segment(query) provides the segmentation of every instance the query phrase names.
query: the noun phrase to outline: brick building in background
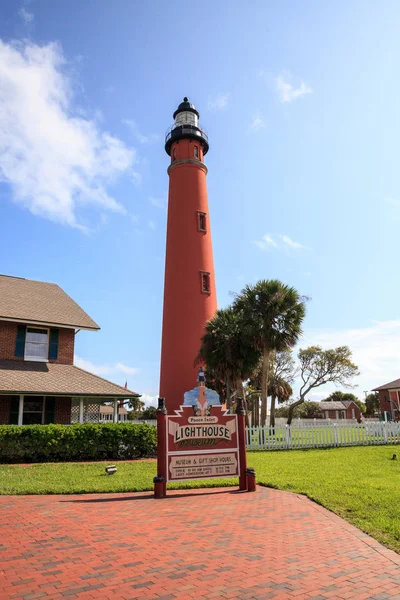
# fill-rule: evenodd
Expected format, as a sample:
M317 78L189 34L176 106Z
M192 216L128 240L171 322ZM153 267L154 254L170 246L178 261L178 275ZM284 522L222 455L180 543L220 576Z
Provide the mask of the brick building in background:
M358 405L354 402L350 400L345 400L341 401L324 401L320 402L320 407L324 414L324 418L329 419L354 419L359 420L361 416L361 411Z
M379 393L379 400L381 413L385 413L389 414L392 420L398 420L400 417L400 379L397 379L388 383L371 390Z
M0 275L0 424L38 424L82 422L98 422L100 418L100 406L107 401L113 401L112 421L117 422L123 413L122 400L140 396L134 392L74 366L74 347L76 334L81 330L98 331L99 327L58 285L54 284Z

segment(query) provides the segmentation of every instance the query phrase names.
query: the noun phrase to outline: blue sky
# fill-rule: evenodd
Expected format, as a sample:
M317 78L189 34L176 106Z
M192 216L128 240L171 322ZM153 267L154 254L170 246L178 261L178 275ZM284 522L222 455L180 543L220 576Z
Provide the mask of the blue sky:
M121 384L126 382L151 402L157 396L158 388L165 239L168 159L162 146L165 132L172 122L172 113L185 94L195 103L210 139L208 186L219 307L226 306L243 285L264 278L279 278L310 297L301 346L318 343L326 347L348 344L363 374L358 378L357 394L400 376L399 253L400 200L398 78L400 7L396 1L285 2L253 1L248 5L235 1L193 3L119 0L109 3L92 0L78 3L37 1L1 3L0 12L0 273L59 283L101 326L100 333L79 332L76 349L79 363Z

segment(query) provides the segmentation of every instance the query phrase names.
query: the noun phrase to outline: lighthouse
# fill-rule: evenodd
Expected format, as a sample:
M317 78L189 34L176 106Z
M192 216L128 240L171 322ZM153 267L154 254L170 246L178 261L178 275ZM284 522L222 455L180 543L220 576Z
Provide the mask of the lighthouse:
M165 149L171 160L168 168L169 184L164 294L160 384L160 396L164 397L168 414L172 413L184 402L184 393L196 388L199 367L196 363L205 324L215 313L217 306L210 223L206 180L207 170L204 159L209 149L208 136L199 125L199 113L186 96L174 113L174 123L166 134Z

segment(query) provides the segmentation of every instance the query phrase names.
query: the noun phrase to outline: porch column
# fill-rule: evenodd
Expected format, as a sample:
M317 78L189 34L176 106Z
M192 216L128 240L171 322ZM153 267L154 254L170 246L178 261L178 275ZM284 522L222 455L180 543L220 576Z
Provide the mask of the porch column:
M24 396L20 394L19 399L18 420L18 425L22 425L23 423L23 414Z
M85 398L81 397L79 399L79 423L84 423L84 399Z
M118 399L116 398L114 399L113 414L113 421L114 423L118 423Z

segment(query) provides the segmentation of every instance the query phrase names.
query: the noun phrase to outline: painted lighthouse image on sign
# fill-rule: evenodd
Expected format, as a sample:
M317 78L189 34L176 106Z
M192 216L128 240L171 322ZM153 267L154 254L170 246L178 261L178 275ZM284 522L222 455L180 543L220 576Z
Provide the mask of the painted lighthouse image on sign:
M186 96L173 115L174 123L166 135L165 149L170 158L170 164L168 168L169 186L167 232L161 357L160 396L165 398L167 412L172 415L184 402L184 393L196 390L198 369L195 363L199 350L205 324L215 313L217 304L206 180L207 170L203 160L209 149L208 136L199 125L199 113Z

